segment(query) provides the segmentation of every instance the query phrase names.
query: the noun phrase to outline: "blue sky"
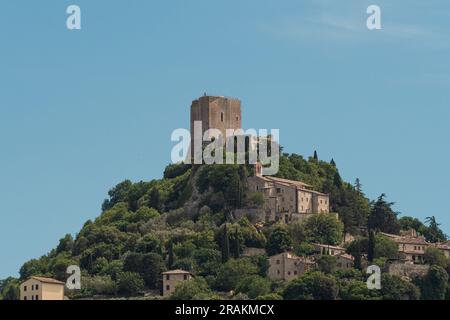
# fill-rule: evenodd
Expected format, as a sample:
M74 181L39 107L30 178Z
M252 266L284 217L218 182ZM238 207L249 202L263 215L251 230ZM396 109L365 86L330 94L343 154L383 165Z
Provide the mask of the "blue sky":
M446 164L449 158L450 30L448 1L316 0L260 0L124 1L50 0L32 1L2 1L0 14L0 278L16 274L26 260L48 253L66 233L75 234L86 220L99 216L102 201L111 187L127 178L137 181L160 178L174 144L170 140L171 130L188 127L190 102L204 93L239 97L243 103L243 121L246 128L279 128L281 142L287 151L310 156L316 148L323 160L335 159L344 178L350 182L359 176L370 199L385 192L400 213L421 218L434 214L450 235L450 213L447 204L450 174ZM82 31L66 30L66 7L76 3L82 8ZM369 31L366 27L366 7L377 3L382 9L382 31Z

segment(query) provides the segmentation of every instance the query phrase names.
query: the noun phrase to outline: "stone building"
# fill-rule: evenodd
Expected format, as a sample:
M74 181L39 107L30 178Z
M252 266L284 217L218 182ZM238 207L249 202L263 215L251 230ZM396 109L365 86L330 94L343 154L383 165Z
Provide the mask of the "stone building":
M178 269L177 270L173 270L162 273L163 277L163 296L170 296L175 290L176 286L185 281L188 281L192 279L193 275L189 272L184 270Z
M420 235L414 230L410 228L410 230L401 232L400 235L389 234L385 233L380 233L382 234L398 244L398 261L399 261L405 264L425 264L424 255L427 249L428 248L433 247L438 249L442 251L447 258L450 258L450 247L449 243L433 243L427 242L424 236Z
M258 162L255 166L255 176L248 178L248 188L250 192L258 192L263 193L265 199L264 208L266 222L277 221L282 221L286 223L303 219L313 214L322 213L329 213L329 195L315 191L312 186L302 182L262 175L262 167Z
M297 256L290 252L285 252L270 257L268 258L269 262L268 277L273 280L282 280L289 281L294 279L302 275L307 271L314 267L315 263L312 259Z
M401 235L397 235L382 233L381 234L387 237L393 241L398 245L398 256L399 260L403 260L407 262L419 264L423 264L424 260L423 256L424 256L426 250L430 245L423 236L418 235L415 230L411 230L408 232L404 233Z
M329 245L325 244L313 244L314 247L316 252L320 254L326 255L326 254L334 256L342 254L345 254L346 250L346 249L342 247Z
M64 300L64 289L65 283L51 278L39 277L34 276L24 282L20 286L20 300Z
M354 264L354 258L352 255L345 253L340 253L335 256L336 258L336 267L339 269L348 269L353 268Z
M242 128L241 105L241 101L235 98L232 98L220 96L209 96L205 94L204 96L197 99L192 102L190 114L191 140L191 154L193 157L194 151L194 140L195 136L194 131L194 123L200 121L202 124L202 137L206 131L210 129L218 129L221 133L224 140L226 136L226 130L229 129L237 130ZM209 140L212 136L208 136Z

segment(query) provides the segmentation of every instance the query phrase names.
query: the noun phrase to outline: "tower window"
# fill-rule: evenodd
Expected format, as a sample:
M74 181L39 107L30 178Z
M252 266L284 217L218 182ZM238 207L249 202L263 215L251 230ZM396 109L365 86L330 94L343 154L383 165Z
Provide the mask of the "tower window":
M221 122L224 122L224 114L225 113L221 112Z

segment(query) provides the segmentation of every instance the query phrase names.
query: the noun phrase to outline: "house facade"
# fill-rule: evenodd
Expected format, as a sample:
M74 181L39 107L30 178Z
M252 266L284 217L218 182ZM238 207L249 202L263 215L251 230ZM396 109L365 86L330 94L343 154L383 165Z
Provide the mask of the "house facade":
M184 270L178 269L177 270L173 270L162 273L163 277L163 296L170 296L175 290L175 289L180 283L191 280L194 276L189 272Z
M20 300L64 300L64 289L65 283L54 279L42 277L34 277L34 276L24 282L20 286Z
M312 259L297 256L290 252L285 252L269 257L269 262L268 277L273 280L280 280L289 281L294 279L302 275L309 270L314 267L315 263Z
M259 192L263 194L265 200L264 204L265 222L281 221L285 223L289 223L296 220L301 220L313 214L322 213L330 213L329 195L315 191L312 186L302 182L284 179L271 176L262 176L262 165L258 163L255 166L255 176L248 178L248 188L250 192Z

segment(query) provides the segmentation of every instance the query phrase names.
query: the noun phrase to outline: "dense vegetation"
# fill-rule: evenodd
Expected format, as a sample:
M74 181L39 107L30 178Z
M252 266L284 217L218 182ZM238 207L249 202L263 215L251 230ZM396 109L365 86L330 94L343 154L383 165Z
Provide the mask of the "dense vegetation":
M69 234L63 237L55 249L40 258L28 261L20 268L20 279L9 278L0 282L0 299L17 299L19 282L33 275L47 276L62 280L68 276L65 272L68 265L77 264L82 268L82 291L67 292L71 298L100 296L111 297L136 297L157 298L161 290L161 273L169 269L186 269L196 274L195 280L183 283L173 295L173 299L365 299L441 299L450 296L448 280L450 262L439 252L431 250L427 253L427 260L433 266L426 277L409 282L395 276L383 275L385 286L380 290L367 290L361 260L362 254L380 265L396 254L395 244L378 232L396 233L412 228L425 235L428 240L434 242L447 240L433 216L429 218L426 225L413 217L403 217L399 219L384 194L374 201L365 198L359 179L353 184L343 181L334 161L320 161L316 154L307 160L297 154L282 154L278 177L303 181L330 195L331 211L339 213L339 219L330 214L319 214L303 222L296 222L287 226L275 223L257 227L247 218L233 219L231 213L233 209L259 207L264 200L260 195L246 191L246 179L252 172L252 167L235 165L216 165L192 167L184 164L170 165L164 170L164 179L134 183L127 180L112 188L102 206L102 214L94 221L87 221L74 238ZM246 247L265 248L268 255L290 250L302 256L315 254L310 243L341 244L344 234L351 234L357 239L348 245L347 251L355 257L355 270L336 270L333 257L319 258L316 269L289 283L272 281L266 277L268 266L267 255L244 257L242 253Z

